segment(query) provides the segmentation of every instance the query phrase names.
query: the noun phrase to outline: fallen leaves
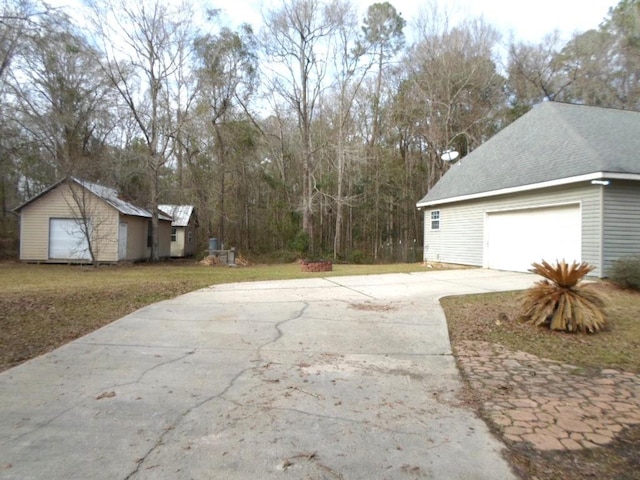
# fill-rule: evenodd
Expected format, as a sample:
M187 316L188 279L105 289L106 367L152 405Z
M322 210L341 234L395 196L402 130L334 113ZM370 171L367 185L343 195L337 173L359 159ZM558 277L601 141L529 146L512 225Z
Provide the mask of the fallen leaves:
M97 396L96 395L96 400L100 400L106 398L112 398L116 396L116 392L114 391L110 391L108 392L103 392Z

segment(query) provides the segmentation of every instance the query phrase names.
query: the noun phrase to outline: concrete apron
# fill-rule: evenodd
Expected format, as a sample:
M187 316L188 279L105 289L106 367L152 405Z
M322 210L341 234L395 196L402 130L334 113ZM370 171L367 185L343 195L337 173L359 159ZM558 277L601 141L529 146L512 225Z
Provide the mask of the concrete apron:
M459 479L515 479L501 453L503 446L460 399L462 382L451 353L446 321L437 299L445 295L527 288L536 278L530 275L477 269L218 285L149 306L55 351L0 374L0 479L276 479L280 478L375 479L416 478Z

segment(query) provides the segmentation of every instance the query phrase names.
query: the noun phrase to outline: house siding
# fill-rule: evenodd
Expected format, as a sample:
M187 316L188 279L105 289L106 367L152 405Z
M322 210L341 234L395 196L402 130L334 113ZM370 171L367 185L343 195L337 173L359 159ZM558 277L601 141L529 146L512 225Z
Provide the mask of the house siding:
M189 257L195 254L196 235L195 230L195 219L192 217L184 232L183 245L184 243L184 255ZM188 241L188 235L191 231L191 242Z
M49 258L50 219L76 219L82 216L68 183L62 182L20 208L20 260L30 262L85 262L88 260ZM84 210L94 229L92 241L97 262L114 263L119 260L118 250L119 223L127 223L127 247L126 260L134 261L148 259L151 251L147 246L147 227L151 219L132 215L122 214L115 208L88 190L76 184L72 184L83 196L79 197L85 204ZM159 257L169 258L171 222L167 220L160 220L159 235Z
M195 252L195 221L193 215L189 221L188 225L175 227L176 229L176 241L170 243L170 256L176 258L193 256ZM191 232L192 241L188 242L188 233Z
M603 238L603 263L604 275L608 274L615 260L621 257L640 253L640 186L637 182L614 180L607 186L602 187L604 203L603 208L604 215Z
M51 218L69 219L78 217L78 212L68 185L62 184L57 188L52 190L25 207L21 213L21 226L20 259L26 261L49 261L49 227ZM86 199L89 203L86 209L96 230L93 236L94 247L96 251L98 260L106 262L117 261L117 240L118 214L114 209L88 192Z
M120 222L128 224L127 241L127 260L133 261L146 260L150 258L151 250L147 245L148 234L148 230L151 219L143 217L136 217L121 215ZM166 220L159 220L159 258L166 258L170 257L171 241L171 222Z
M147 246L147 227L149 220L148 218L127 216L120 214L120 223L127 223L127 252L126 259L130 261L135 261L147 259L149 256Z
M600 241L602 203L600 187L589 184L581 184L571 187L560 187L531 192L468 201L425 208L424 218L425 228L424 260L428 262L443 262L479 266L484 265L484 234L486 214L493 212L520 209L548 207L556 205L579 203L581 207L581 217L582 241L581 250L582 260L597 266L594 275L601 275L602 262L601 257ZM430 214L431 210L440 210L440 228L437 232L431 230Z
M160 258L169 258L171 249L171 222L169 221L159 220L159 226L158 230L159 240L159 245L158 249Z
M195 251L195 228L191 223L185 227L176 227L176 241L171 243L171 257L189 257L194 255ZM188 243L188 233L191 232L192 241Z
M455 263L482 266L483 221L484 217L481 205L470 202L465 202L457 205L433 207L425 210L424 255L424 261ZM440 230L431 230L431 212L435 210L440 210ZM478 245L480 249L470 248L471 245Z

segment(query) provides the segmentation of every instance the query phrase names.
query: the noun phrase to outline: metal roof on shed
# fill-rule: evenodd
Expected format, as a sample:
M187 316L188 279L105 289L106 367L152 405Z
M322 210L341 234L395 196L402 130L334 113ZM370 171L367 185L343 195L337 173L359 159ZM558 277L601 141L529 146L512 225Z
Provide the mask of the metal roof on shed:
M15 209L16 213L34 201L57 187L66 181L72 181L89 191L123 214L133 216L148 218L152 218L152 213L148 210L144 208L136 206L118 197L118 193L115 189L98 184L90 182L73 177L69 177L61 180L52 185L39 194L33 197L26 202ZM159 219L167 221L172 221L171 217L160 212Z
M194 206L190 205L175 205L163 204L158 206L159 209L173 217L172 226L179 227L184 227L188 226L189 222L194 210Z

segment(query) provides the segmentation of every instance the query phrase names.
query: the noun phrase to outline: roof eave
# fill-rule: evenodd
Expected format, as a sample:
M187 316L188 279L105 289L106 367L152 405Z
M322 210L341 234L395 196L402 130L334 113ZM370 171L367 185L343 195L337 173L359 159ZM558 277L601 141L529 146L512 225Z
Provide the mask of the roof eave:
M498 190L489 191L440 199L431 201L421 201L416 204L417 208L422 208L450 203L454 203L471 200L522 192L571 184L594 180L607 179L635 180L640 181L640 174L621 173L609 172L594 172L594 173L570 177L532 184L506 188Z
M51 185L38 194L32 197L22 204L12 210L14 214L19 215L22 209L34 202L59 186L66 181L72 181L83 188L87 191L101 200L121 214L127 216L146 218L152 218L152 213L145 209L133 206L136 210L140 210L140 213L132 213L125 210L120 206L112 201L110 198L99 195L84 184L83 181L75 177L69 176L71 177L65 177ZM172 217L163 212L159 215L159 219L165 221L172 221Z
M13 213L19 215L21 210L27 206L56 188L65 181L69 179L69 176L58 181L51 185L41 192L33 196L23 203L12 210ZM73 178L70 179L74 180Z

